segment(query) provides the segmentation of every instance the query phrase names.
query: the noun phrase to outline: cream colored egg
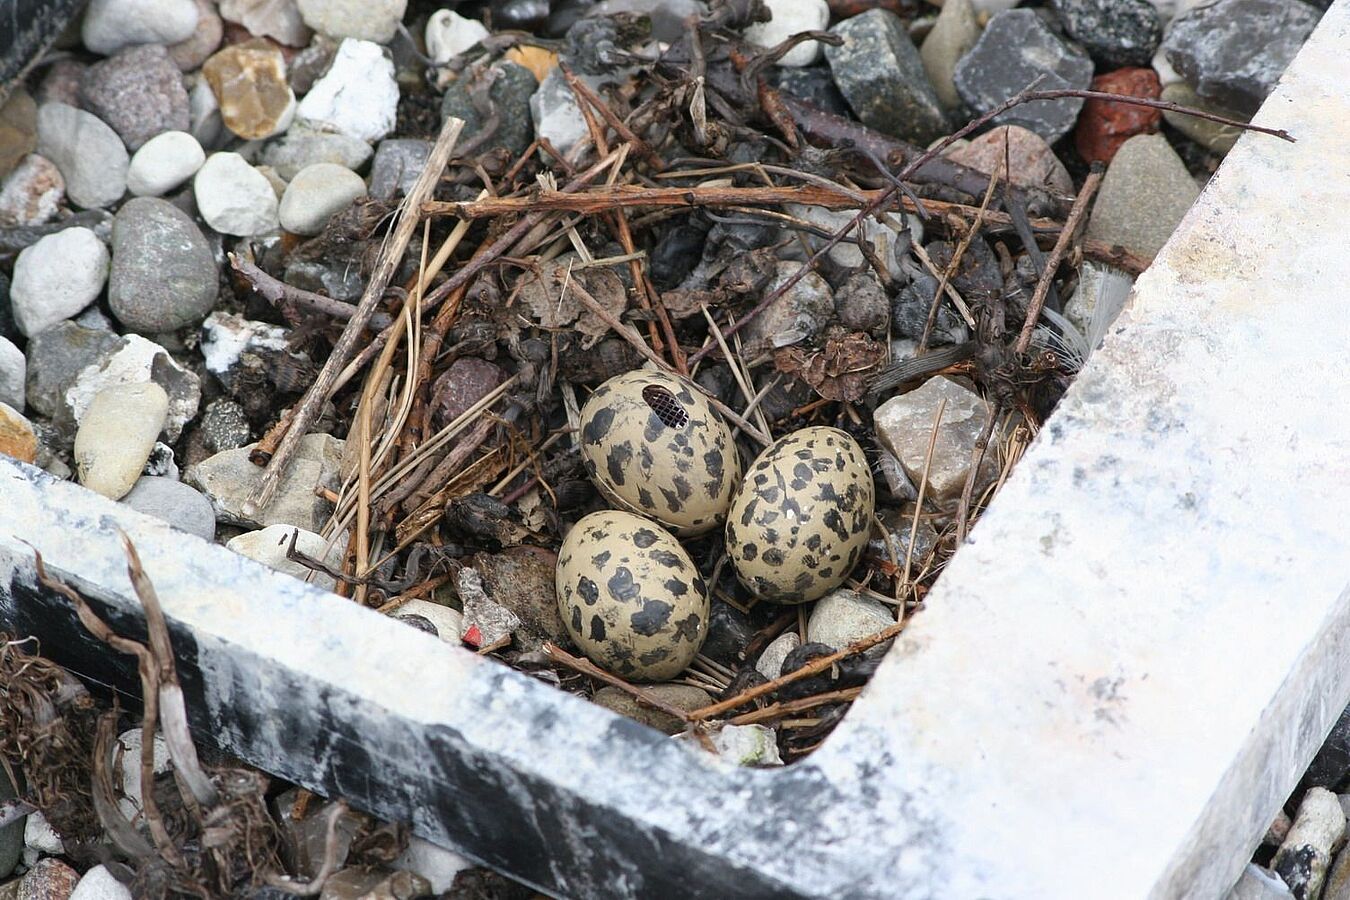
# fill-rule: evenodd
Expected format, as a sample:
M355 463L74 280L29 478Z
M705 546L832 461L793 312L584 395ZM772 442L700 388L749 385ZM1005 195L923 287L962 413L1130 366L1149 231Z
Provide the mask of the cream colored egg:
M607 380L592 393L580 413L581 454L588 473L602 495L615 507L654 518L683 537L701 534L715 528L725 516L742 471L731 431L698 391L674 377L657 371L636 370Z
M842 584L859 559L869 536L876 492L868 463L861 448L849 434L835 428L811 427L792 432L765 450L750 466L727 516L726 551L741 583L758 598L786 605L814 600Z
M707 634L710 607L706 586L692 560L672 535L652 520L620 510L605 510L586 515L571 529L560 548L556 573L557 598L562 619L571 638L591 661L624 678L647 681L664 681L679 675L693 660Z

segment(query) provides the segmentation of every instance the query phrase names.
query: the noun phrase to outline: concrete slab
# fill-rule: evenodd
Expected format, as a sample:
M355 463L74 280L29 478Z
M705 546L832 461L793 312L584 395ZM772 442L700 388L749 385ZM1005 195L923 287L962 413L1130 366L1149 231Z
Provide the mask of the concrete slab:
M124 688L136 684L130 665L89 642L62 603L36 587L27 540L39 547L56 573L92 595L119 630L141 630L113 526L123 526L136 542L168 614L198 734L266 769L394 820L554 894L593 897L1067 898L1218 897L1237 879L1253 846L1350 695L1350 594L1344 560L1350 558L1350 423L1336 397L1349 378L1350 319L1343 300L1350 277L1350 56L1350 3L1332 8L1257 120L1292 131L1298 144L1245 136L1137 289L1134 302L1098 352L844 723L820 751L784 771L742 771L506 668L389 621L18 464L0 462L0 627L41 637L45 651L81 673Z

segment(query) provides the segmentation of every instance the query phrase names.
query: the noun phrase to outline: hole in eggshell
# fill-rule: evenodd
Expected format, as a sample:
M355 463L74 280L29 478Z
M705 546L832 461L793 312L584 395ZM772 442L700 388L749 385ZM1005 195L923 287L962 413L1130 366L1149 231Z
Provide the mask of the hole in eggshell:
M666 426L672 428L682 428L689 422L689 415L673 394L668 390L657 385L648 385L643 389L642 394L644 400Z

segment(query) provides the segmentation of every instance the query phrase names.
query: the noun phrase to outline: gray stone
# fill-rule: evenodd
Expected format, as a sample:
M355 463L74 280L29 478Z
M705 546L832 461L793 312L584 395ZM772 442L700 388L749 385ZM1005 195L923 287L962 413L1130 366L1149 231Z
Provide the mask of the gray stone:
M272 167L285 181L290 181L304 168L322 162L338 164L353 171L363 167L371 157L371 147L366 141L340 133L321 131L299 125L291 127L280 139L268 144L262 153L261 162Z
M884 533L873 532L868 545L869 553L888 561L893 559L902 568L908 553L916 573L938 545L939 534L927 516L921 516L917 529L913 527L914 505L909 504L902 511L893 508L880 510L878 514ZM909 552L911 531L914 531L913 552ZM917 498L916 492L906 499L912 500ZM895 459L888 454L888 458Z
M1181 160L1163 135L1137 135L1125 142L1111 161L1095 202L1087 230L1088 237L1123 246L1135 253L1151 257L1159 251L1199 195L1199 189Z
M954 76L955 86L963 99L976 113L986 113L1024 89L1043 74L1039 89L1088 88L1093 74L1093 64L1084 52L1056 35L1034 10L1016 9L999 13L991 19L974 47L957 63ZM998 124L1017 124L1035 132L1052 143L1072 129L1083 103L1078 97L1025 103L1003 112L993 120Z
M1104 71L1129 66L1148 66L1162 39L1162 26L1158 10L1147 0L1052 0L1052 4L1068 36L1079 43Z
M20 859L24 845L25 818L20 819L0 828L0 879L8 878ZM4 770L0 768L0 803L16 799L19 795L15 785L11 783Z
M97 393L84 412L74 441L74 459L80 484L116 501L132 489L143 470L165 421L168 405L168 396L158 384L146 383L109 386Z
M333 215L347 208L353 202L366 194L365 180L349 169L333 163L321 162L311 165L300 171L287 186L281 200L278 213L281 226L290 232L302 235L314 235L320 233Z
M1319 10L1299 0L1217 0L1195 7L1176 17L1169 27L1162 45L1169 62L1202 97L1249 115L1256 111L1318 22Z
M172 331L201 322L214 306L218 292L218 272L209 244L192 218L173 205L159 198L139 197L125 203L114 219L108 298L112 312L123 325L138 332L157 333Z
M21 414L25 408L26 361L24 355L14 343L0 335L0 403L4 403L12 407Z
M251 427L243 407L235 401L227 398L218 398L207 405L202 415L199 425L203 435L206 447L212 453L240 448L250 443L252 436Z
M253 514L246 514L244 508L261 478L263 470L248 459L252 446L220 452L185 470L184 480L207 495L212 502L218 522L248 527L263 527L276 524L290 525L318 533L333 509L330 502L315 495L316 486L337 490L343 442L327 434L309 434L302 439L271 504Z
M185 131L190 126L188 97L180 71L163 46L151 44L127 49L108 59L91 66L82 74L81 87L82 104L116 131L130 150L136 150L152 137L167 131Z
M1237 127L1165 109L1162 116L1173 127L1203 147L1215 153L1225 154L1233 147L1243 130ZM1242 113L1219 105L1200 96L1185 82L1178 81L1164 86L1161 95L1162 100L1222 116L1239 121L1245 121L1250 117Z
M815 605L807 622L807 642L821 643L840 651L856 641L872 636L896 623L896 617L893 609L872 598L846 588L840 588L823 597ZM879 645L866 651L868 655L879 656L885 654L885 646Z
M214 0L194 0L198 13L198 21L193 33L187 38L166 48L170 58L182 73L198 70L208 57L219 47L223 37L223 18L218 14Z
M78 313L96 299L101 292L108 276L109 256L107 249L89 228L73 227L44 237L20 253L15 263L10 296L14 318L19 328L26 336L31 337Z
M124 48L144 44L173 44L187 39L193 34L198 22L198 12L194 0L91 0L85 12L81 30L81 38L86 49L97 54L110 55Z
M222 234L245 236L260 234L278 228L278 199L270 183L265 176L236 153L220 152L210 155L196 174L193 181L195 199L202 217L211 228Z
M890 302L875 274L871 272L860 272L850 277L835 294L835 306L840 323L850 329L876 335L885 332L890 318Z
M406 10L407 0L296 0L296 5L304 22L309 28L335 39L349 38L382 44L391 41Z
M330 549L327 540L315 532L287 525L271 525L263 529L238 535L225 544L228 549L268 566L273 569L307 581L325 590L332 590L337 584L332 577L311 569L299 561L291 560L288 555L293 534L297 551L315 559L322 560L331 565L339 566L345 544L340 542Z
M127 175L128 190L135 196L162 196L189 180L200 168L205 161L205 152L198 140L191 134L181 131L169 131L150 139L132 156Z
M566 155L589 132L576 97L564 77L560 67L554 67L531 96L529 102L530 111L537 136L548 140L561 154Z
M65 855L64 843L43 814L39 811L30 814L26 819L24 827L24 843L25 849L46 855Z
M801 645L801 639L797 631L791 630L780 635L763 650L755 663L755 669L767 679L771 680L780 677L784 661L791 652Z
M80 879L74 890L69 896L69 900L134 900L130 890L113 876L106 866L100 864L89 869Z
M919 485L923 477L928 444L938 409L945 402L942 418L936 434L931 464L928 470L926 496L943 508L958 502L971 465L974 446L988 419L989 409L985 401L972 391L950 379L938 376L930 379L916 390L892 398L874 411L874 422L878 439L884 448L897 458L913 483ZM986 452L975 486L976 493L997 474L996 454Z
M219 9L223 19L242 25L254 36L272 38L282 44L292 47L305 47L310 41L313 33L303 20L294 0L220 0Z
M1267 870L1249 862L1238 881L1226 897L1226 900L1295 900L1295 896L1280 878ZM1339 897L1326 897L1325 900L1344 900Z
M1010 170L1013 183L1022 186L1049 189L1063 195L1073 195L1073 185L1070 175L1048 142L1037 133L1017 125L1005 125L991 129L978 137L952 148L945 154L948 159L992 176L996 172L1008 177L1005 167Z
M836 85L827 65L818 65L804 68L772 67L766 75L772 85L780 90L800 98L825 111L844 116L851 114L848 104Z
M340 44L329 69L312 87L296 109L296 120L322 130L332 130L366 141L377 141L394 130L399 93L393 64L378 44L345 38Z
M921 58L899 17L887 10L872 9L837 24L830 32L843 39L842 45L825 47L825 56L839 89L863 124L884 133L924 145L951 130L943 106L930 82Z
M6 177L0 191L0 224L11 226L29 226L49 222L57 216L65 193L65 181L56 165L39 154L31 153Z
M380 142L376 150L371 169L369 191L371 197L381 200L387 200L406 195L418 178L431 152L433 142L420 139L387 139Z
M824 30L831 14L826 0L763 0L770 14L768 22L756 22L745 29L743 33L746 41L754 46L771 49L799 32ZM821 54L819 41L809 40L798 44L777 60L777 65L793 68L808 66L816 62Z
M56 165L65 180L67 196L74 205L86 208L106 207L120 199L125 192L129 157L123 141L112 128L91 113L60 103L46 103L38 111L38 152Z
M63 412L69 420L70 414L64 395L82 370L113 355L125 342L114 333L83 327L73 322L65 321L29 340L26 349L26 396L28 404L39 415L53 419Z
M713 737L713 743L718 755L739 766L754 767L770 767L784 765L777 748L776 731L766 726L755 724L743 725L724 725Z
M775 348L791 345L814 337L822 332L833 316L834 302L829 286L817 273L812 272L804 276L741 331L744 350L748 360ZM774 291L802 268L802 263L794 261L779 261L773 281L766 289L766 293Z
M499 125L478 152L504 146L514 155L518 155L526 149L535 136L530 101L538 86L533 74L527 68L511 62L498 62L483 77L490 77L494 79L488 93L499 119ZM441 104L442 121L453 116L464 120L465 124L459 139L461 145L474 138L484 126L484 119L477 111L470 97L470 85L462 77L447 88Z
M366 281L358 267L345 260L326 258L309 260L293 258L288 264L285 273L285 282L300 289L323 293L334 299L351 303L358 302L363 292Z
M946 0L931 30L920 47L920 56L925 70L938 98L947 109L952 110L962 106L962 101L954 82L954 73L957 62L974 46L981 32L970 0Z
M156 517L181 530L209 541L214 540L216 523L214 512L209 500L198 491L180 481L165 477L145 475L139 478L130 491L120 501L141 513Z
M1313 787L1307 791L1301 802L1292 827L1272 860L1272 868L1292 890L1296 897L1311 898L1319 897L1331 864L1333 851L1343 843L1346 831L1346 817L1335 794L1325 788Z
M630 694L615 687L602 687L593 696L593 702L605 708L667 734L676 734L684 730L685 725L683 721L668 713L643 705ZM650 695L672 707L688 712L711 705L714 701L707 692L697 687L679 684L653 684L642 688Z

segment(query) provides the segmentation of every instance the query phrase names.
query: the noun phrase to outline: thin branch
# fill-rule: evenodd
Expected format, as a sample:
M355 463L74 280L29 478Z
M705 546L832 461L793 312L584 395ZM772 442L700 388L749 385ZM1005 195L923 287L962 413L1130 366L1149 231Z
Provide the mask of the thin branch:
M251 262L232 252L228 256L231 267L250 284L254 291L275 306L285 303L304 309L323 314L340 321L350 320L356 310L355 306L323 295L297 288L273 277ZM372 329L383 330L393 321L387 313L375 312L370 317L369 324Z

